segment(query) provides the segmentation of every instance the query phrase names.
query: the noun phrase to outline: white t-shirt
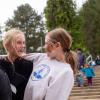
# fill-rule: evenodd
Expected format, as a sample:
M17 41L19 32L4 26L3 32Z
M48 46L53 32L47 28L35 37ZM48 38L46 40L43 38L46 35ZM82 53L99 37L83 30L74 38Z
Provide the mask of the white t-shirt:
M33 71L29 79L28 83L26 87L24 96L24 100L68 100L68 98L72 89L72 88L74 84L74 77L73 72L70 65L69 64L60 62L56 60L50 60L47 56L46 54L32 54L26 57L26 58L30 60L33 60L33 67L34 65Z

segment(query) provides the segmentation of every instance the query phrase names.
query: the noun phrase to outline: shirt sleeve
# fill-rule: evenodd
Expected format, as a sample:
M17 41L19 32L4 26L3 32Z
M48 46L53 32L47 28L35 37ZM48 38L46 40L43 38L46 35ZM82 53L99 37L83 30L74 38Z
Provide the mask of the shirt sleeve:
M6 76L6 72L5 74L1 69L0 71L0 100L12 100L11 89L9 80L7 74Z
M59 75L58 76L55 80L55 81L52 82L48 88L47 91L45 98L45 100L68 100L70 93L74 84L74 79L73 72L69 71L65 72L65 71Z
M0 55L0 59L3 59L7 57L7 55Z
M91 68L92 75L95 76L94 70L95 69Z
M46 54L44 53L30 53L23 56L24 59L32 61L34 63L39 63L39 61L40 61L44 58Z

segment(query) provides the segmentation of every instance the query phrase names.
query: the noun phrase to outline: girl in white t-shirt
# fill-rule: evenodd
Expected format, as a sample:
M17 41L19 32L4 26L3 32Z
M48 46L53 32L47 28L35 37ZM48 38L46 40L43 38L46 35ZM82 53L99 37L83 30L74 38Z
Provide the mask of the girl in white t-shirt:
M44 46L46 53L32 54L27 55L26 58L33 61L33 67L34 65L33 71L31 75L25 90L24 100L68 100L70 93L74 84L74 78L73 71L75 71L76 64L75 57L75 53L71 51L70 50L72 42L72 38L71 37L66 30L65 30L61 28L57 28L47 33L45 39L45 46Z

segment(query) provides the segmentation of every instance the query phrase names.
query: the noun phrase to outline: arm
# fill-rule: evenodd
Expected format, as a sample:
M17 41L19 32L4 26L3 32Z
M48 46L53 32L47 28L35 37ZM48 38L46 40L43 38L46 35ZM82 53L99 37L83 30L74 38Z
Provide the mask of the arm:
M39 61L40 61L44 58L46 54L44 53L30 53L23 56L23 58L27 60L29 60L35 63L39 63Z
M7 57L7 55L0 55L0 59L3 59Z
M48 88L47 93L45 97L45 100L68 100L70 93L74 84L74 80L73 73L69 71L65 72L65 71L59 75L54 82L52 82Z
M95 69L91 68L92 75L95 76L94 70Z
M0 100L12 100L11 90L9 80L6 74L1 70L0 71Z

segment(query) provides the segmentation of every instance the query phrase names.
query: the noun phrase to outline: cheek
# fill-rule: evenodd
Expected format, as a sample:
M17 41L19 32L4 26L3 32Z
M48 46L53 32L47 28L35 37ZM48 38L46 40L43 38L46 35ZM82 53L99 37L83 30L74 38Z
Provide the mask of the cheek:
M14 47L14 49L17 51L18 48L16 44Z
M51 52L52 50L51 46L49 45L45 45L45 51L47 52Z
M19 53L20 48L17 44L15 47L14 45L14 51L16 51L16 53Z

